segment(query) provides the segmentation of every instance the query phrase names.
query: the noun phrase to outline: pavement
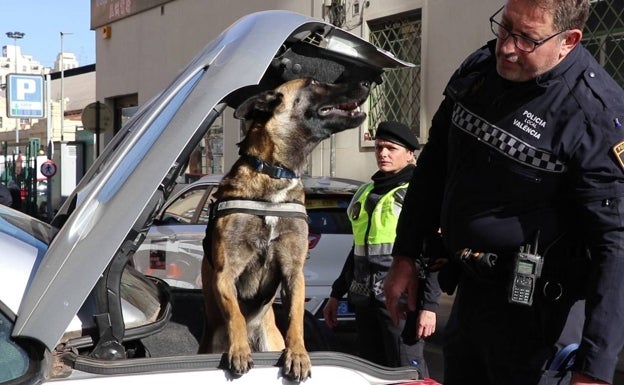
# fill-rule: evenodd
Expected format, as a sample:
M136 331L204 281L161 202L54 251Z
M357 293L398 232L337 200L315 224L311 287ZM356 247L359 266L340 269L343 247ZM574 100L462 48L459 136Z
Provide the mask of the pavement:
M437 319L436 332L428 338L425 347L425 357L429 369L430 377L443 385L444 378L443 373L444 368L442 351L444 331L450 312L453 303L454 297L442 294L440 305L437 315ZM336 350L343 351L352 354L357 354L354 350L356 335L354 331L339 331L335 334L339 341L339 346ZM618 362L618 366L614 378L613 385L624 385L624 354L621 354Z

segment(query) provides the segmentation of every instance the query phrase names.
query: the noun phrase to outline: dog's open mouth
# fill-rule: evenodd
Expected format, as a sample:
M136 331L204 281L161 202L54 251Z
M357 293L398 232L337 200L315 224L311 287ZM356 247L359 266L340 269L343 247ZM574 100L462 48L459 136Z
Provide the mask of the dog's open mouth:
M352 102L335 105L321 107L319 110L319 115L324 117L332 115L344 116L349 117L355 117L364 113L360 110L360 105L364 102L356 102L354 101Z

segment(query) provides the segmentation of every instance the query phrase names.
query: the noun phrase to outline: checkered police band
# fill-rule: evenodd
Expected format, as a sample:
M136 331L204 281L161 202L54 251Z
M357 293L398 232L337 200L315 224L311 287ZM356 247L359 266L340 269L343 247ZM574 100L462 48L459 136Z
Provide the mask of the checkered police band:
M475 137L491 148L504 155L526 166L549 172L560 173L566 170L565 164L557 160L552 153L538 149L497 127L487 122L469 111L460 103L456 103L454 107L452 118L453 124L463 131Z

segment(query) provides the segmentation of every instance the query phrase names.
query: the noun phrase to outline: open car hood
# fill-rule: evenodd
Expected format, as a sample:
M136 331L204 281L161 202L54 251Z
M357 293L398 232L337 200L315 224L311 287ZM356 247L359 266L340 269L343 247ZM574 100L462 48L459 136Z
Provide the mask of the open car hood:
M20 307L13 335L34 338L53 350L73 317L113 261L127 259L141 243L154 216L175 184L175 180L184 170L188 156L226 106L235 107L247 97L264 89L270 89L291 78L307 76L331 82L350 77L378 80L384 69L413 66L379 49L358 37L317 19L286 11L265 11L243 17L206 46L174 80L167 88L140 108L135 115L115 136L60 209L52 223L61 228L51 244L41 265L30 282Z

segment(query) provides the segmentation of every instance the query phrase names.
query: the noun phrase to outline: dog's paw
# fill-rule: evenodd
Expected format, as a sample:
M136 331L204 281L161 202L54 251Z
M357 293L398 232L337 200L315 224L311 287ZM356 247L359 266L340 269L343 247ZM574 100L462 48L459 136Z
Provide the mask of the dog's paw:
M283 376L290 380L299 382L304 381L311 376L311 361L309 355L305 350L300 351L296 351L286 348L282 356L283 364Z
M229 362L229 370L233 375L237 376L241 376L249 371L254 366L250 348L245 349L230 349L228 356Z

